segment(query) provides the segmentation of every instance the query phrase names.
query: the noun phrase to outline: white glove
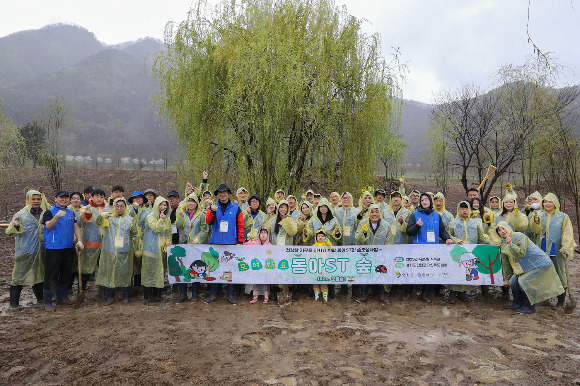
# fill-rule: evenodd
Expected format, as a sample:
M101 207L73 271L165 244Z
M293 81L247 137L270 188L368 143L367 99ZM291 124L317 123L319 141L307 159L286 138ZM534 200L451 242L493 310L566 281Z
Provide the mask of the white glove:
M13 221L13 224L16 226L20 226L22 223L22 221L20 217L16 217Z
M140 207L138 206L140 205L136 202L132 202L134 203L132 205L136 208Z
M211 206L211 210L214 212L217 211L218 208L216 204L212 204Z
M82 250L84 249L84 244L80 241L78 241L76 245L77 249Z
M109 215L110 217L110 212L104 212L103 211L102 216L104 219L108 219Z
M61 209L61 210L58 211L55 215L55 217L60 218L60 217L64 217L66 215L66 211Z

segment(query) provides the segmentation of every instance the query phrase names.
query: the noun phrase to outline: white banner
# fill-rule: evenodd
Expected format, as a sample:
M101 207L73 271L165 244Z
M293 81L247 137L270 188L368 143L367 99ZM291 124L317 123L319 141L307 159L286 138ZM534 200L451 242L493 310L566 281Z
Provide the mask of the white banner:
M488 285L503 285L499 247L494 245L391 245L323 247L240 245L192 245L182 244L170 246L168 250L168 278L170 283L193 282L255 284L424 284Z

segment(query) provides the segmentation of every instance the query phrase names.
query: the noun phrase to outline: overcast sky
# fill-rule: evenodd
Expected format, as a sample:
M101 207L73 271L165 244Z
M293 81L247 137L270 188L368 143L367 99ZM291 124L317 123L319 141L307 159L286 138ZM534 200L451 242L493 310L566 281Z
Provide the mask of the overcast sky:
M492 77L500 66L509 63L519 64L534 52L526 33L529 0L355 0L336 0L337 5L345 4L350 14L367 20L363 31L370 33L380 32L385 57L389 54L390 47L398 47L410 70L403 88L405 98L430 103L438 91L451 88L464 81L477 83L485 89L492 85ZM40 28L51 23L74 23L92 31L101 42L114 44L149 36L162 39L166 21L184 21L192 0L103 0L97 1L75 0L3 0L0 15L0 36L23 30ZM561 81L568 84L580 84L580 49L577 41L580 34L580 2L573 0L532 0L530 11L530 35L541 50L553 53L559 64L568 67L567 78Z

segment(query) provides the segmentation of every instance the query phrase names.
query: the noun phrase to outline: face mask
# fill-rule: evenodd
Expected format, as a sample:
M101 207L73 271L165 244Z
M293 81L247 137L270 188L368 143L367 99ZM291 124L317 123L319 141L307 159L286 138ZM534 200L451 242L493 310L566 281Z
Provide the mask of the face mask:
M532 203L530 206L531 209L536 210L540 209L540 203Z

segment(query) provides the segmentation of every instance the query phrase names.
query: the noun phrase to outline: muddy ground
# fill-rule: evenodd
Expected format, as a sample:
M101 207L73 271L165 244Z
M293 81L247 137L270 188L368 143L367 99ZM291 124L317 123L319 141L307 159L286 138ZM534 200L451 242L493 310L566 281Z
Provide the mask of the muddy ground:
M138 296L128 306L120 302L105 307L97 298L96 290L91 281L83 307L59 306L54 313L45 313L40 305L35 304L30 288L24 288L20 310L11 310L8 306L8 289L12 264L13 240L2 233L0 242L0 384L259 384L285 385L394 384L481 384L488 383L526 385L565 384L580 384L580 349L578 308L571 314L559 314L551 306L539 306L536 315L520 315L504 309L499 290L485 303L478 287L470 295L470 303L448 304L444 296L439 296L429 305L416 296L404 302L401 294L390 294L390 304L381 304L376 297L362 305L348 298L344 288L330 304L314 303L301 293L298 302L287 305L250 305L248 295L238 296L238 305L232 306L222 297L214 304L192 303L174 304L175 295L168 289L164 294L164 302L146 307ZM151 176L114 174L116 179L129 178L126 189L142 188L150 177L159 185L167 184L175 175L151 172ZM8 210L21 207L24 188L35 185L24 177L8 188L15 198ZM578 288L580 272L577 258L572 264L572 288ZM431 189L426 185L415 184L422 190ZM113 181L99 181L100 184L114 185Z

